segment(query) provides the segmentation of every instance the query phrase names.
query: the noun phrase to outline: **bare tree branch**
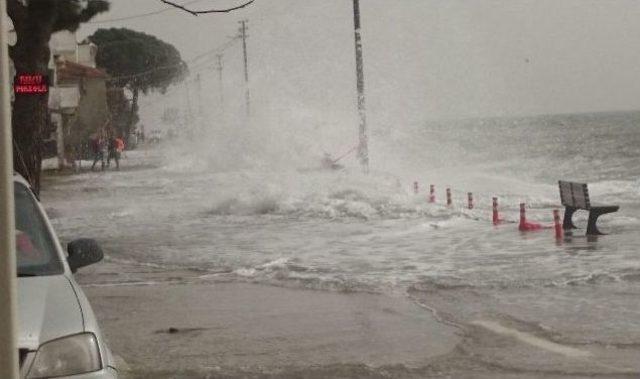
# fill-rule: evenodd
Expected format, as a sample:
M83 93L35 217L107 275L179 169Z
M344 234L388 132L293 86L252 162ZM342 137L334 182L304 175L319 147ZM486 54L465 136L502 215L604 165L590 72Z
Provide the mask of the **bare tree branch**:
M182 10L196 16L200 14L219 13L228 13L239 9L244 8L253 3L256 0L251 0L241 5L235 7L224 9L217 9L197 11L191 10L179 4L177 4L167 0L159 0L162 2Z

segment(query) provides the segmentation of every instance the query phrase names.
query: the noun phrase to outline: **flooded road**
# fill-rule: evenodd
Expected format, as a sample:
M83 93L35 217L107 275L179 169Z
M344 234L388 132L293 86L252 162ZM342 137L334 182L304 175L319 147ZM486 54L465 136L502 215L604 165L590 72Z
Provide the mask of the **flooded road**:
M388 157L370 176L361 175L356 167L337 172L253 165L219 167L200 154L166 148L129 152L121 171L47 177L42 199L63 242L80 237L96 237L106 252L105 262L78 273L114 352L124 360L132 377L342 377L635 377L639 374L640 326L640 260L637 237L640 154L630 120L617 115L590 119L538 119L510 127L522 135L533 135L535 145L502 132L505 144L489 153L479 139L489 139L503 124L465 129L465 133L433 125L422 140L392 133L378 149ZM580 232L556 242L551 229L530 233L517 232L518 203L527 202L529 218L548 226L558 202L557 179L586 180L595 200L622 205L619 213L602 217L601 227L612 235L587 240ZM609 124L606 143L591 147L579 138L563 140L552 132L563 122L579 123L591 134ZM491 196L498 196L506 223L496 227L491 224ZM437 204L428 204L424 188L433 182L437 187ZM453 188L454 206L443 205L445 186ZM473 191L477 207L466 210L466 192ZM390 150L416 156L391 158ZM411 185L417 179L422 189L416 196ZM575 218L584 229L585 213ZM607 159L594 165L597 156L607 154Z

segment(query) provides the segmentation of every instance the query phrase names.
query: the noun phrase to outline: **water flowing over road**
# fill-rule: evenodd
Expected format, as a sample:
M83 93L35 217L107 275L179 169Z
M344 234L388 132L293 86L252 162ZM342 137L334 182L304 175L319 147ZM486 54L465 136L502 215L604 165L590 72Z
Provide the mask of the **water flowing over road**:
M631 377L640 374L640 302L639 210L640 134L636 131L640 115L632 113L459 121L380 132L372 138L372 174L363 176L355 165L337 172L315 169L319 162L299 154L288 165L280 155L264 154L241 160L221 160L196 143L177 143L145 151L130 152L120 172L99 172L47 178L42 199L63 241L81 236L97 238L106 252L105 262L79 274L114 349L141 378L151 366L170 377L174 369L186 376L212 372L231 377L269 372L276 376L337 377L418 377L448 375L456 377ZM559 208L558 179L587 181L594 202L621 205L620 212L602 217L600 226L611 235L587 239L580 231L557 242L550 228L530 234L517 232L518 204L525 201L529 219L550 226L553 209ZM242 298L269 297L271 304L252 304L253 319L236 322L248 328L234 334L234 310ZM504 224L492 226L491 198L498 195ZM181 307L191 309L184 321L166 316ZM163 329L180 324L189 324L184 333L162 334ZM437 203L426 202L429 183L437 186ZM454 203L450 208L443 204L445 187L452 188ZM356 331L354 339L340 339L339 326ZM324 316L312 317L314 304L329 307ZM466 192L474 193L476 208L466 209ZM177 337L175 349L154 350L153 345L168 345ZM585 228L586 212L575 217L580 227ZM275 325L274 314L287 319L288 325ZM148 323L147 331L123 329ZM419 181L420 194L413 194L413 181ZM124 340L128 331L140 341ZM364 331L375 331L368 342ZM334 322L322 325L322 317ZM149 352L163 352L163 358Z

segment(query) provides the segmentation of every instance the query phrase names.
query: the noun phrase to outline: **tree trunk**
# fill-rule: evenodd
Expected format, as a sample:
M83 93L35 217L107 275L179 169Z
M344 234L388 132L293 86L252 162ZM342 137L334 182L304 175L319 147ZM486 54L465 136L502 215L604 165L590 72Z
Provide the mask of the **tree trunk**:
M40 176L44 133L46 129L48 117L48 95L23 94L15 96L12 113L12 123L14 146L14 169L28 180L37 195L40 190ZM19 28L16 24L18 38L16 44L10 48L10 56L13 61L17 74L25 73L46 75L50 53L48 43L51 33L50 29L39 25L31 25L38 22L29 20Z
M131 129L132 131L134 117L137 112L139 92L138 88L133 87L133 93L132 101L131 105L131 109L128 121L125 127L125 131L126 135L124 137L127 148L129 145L129 140L131 133Z
M7 15L12 19L17 39L16 44L8 49L17 73L25 73L46 75L50 58L49 41L54 30L76 30L80 23L88 21L96 14L109 10L109 2L102 0L76 1L6 0ZM48 94L46 95L17 95L13 104L12 123L14 142L14 168L30 182L36 195L40 190L40 174L43 149L43 139L48 128ZM78 11L79 4L82 8Z

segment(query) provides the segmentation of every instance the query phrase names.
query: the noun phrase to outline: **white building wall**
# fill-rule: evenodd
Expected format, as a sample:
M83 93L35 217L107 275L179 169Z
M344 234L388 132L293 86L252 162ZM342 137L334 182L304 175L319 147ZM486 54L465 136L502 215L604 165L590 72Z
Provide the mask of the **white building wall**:
M84 42L77 45L77 59L76 63L77 63L94 68L96 68L96 62L95 60L98 48L95 44L88 42Z
M67 60L77 62L77 43L76 36L75 32L65 31L61 31L52 34L50 40L49 45L51 52L52 57L57 55L63 57Z

